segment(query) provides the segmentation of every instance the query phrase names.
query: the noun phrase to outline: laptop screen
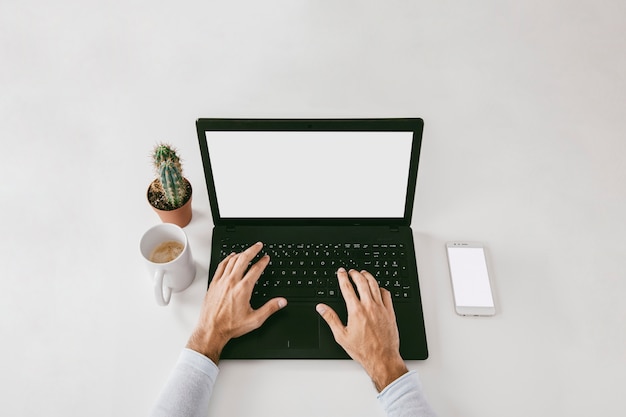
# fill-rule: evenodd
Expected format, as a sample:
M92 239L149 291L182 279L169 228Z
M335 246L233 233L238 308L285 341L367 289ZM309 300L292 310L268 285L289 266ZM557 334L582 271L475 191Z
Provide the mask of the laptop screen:
M208 130L204 132L214 183L216 199L221 218L313 218L317 219L334 218L401 218L405 215L413 134L409 131L230 131Z

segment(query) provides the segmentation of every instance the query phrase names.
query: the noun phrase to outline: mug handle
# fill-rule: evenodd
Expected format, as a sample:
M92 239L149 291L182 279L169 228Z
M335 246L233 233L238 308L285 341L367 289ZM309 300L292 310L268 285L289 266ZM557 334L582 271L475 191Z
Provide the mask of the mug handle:
M157 304L161 306L165 306L169 304L172 292L171 288L167 287L165 289L165 295L164 297L163 285L163 281L165 273L165 270L157 270L155 273L155 284L154 288L155 296Z

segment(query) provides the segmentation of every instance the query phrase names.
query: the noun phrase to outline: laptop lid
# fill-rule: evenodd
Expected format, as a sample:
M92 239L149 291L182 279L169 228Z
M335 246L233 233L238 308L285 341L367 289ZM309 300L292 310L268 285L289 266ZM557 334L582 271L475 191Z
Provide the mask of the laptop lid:
M423 119L415 118L381 119L228 119L206 118L197 120L196 124L214 225L218 226L241 225L279 225L302 224L335 225L386 225L409 226L411 222L423 127ZM365 198L369 204L351 204L349 198Z

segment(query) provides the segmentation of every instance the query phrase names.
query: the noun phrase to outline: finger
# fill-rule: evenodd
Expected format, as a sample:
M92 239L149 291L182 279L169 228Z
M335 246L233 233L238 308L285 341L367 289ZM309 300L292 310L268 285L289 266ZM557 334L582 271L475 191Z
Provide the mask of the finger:
M366 278L369 286L371 295L373 300L378 303L382 305L382 299L381 295L380 288L377 281L372 274L365 270L361 270L361 275Z
M255 327L253 328L255 329L261 326L270 316L286 306L288 301L282 297L277 297L279 298L274 298L266 302L265 304L254 311L254 319L253 323Z
M349 311L358 303L358 299L351 282L345 269L340 267L337 272L337 276L341 292L344 299L347 307Z
M218 265L213 277L212 282L218 280L223 276L226 269L226 267L229 261L235 254L234 252L224 258Z
M238 253L232 253L228 259L228 261L226 264L224 271L223 276L230 276L233 270L239 255Z
M331 330L336 341L342 340L343 336L345 332L345 327L338 316L336 312L330 307L324 304L317 304L316 311L319 313L329 326Z
M395 312L393 306L393 302L391 294L389 291L383 288L380 288L380 292L382 301L386 309L392 313L394 318L395 318Z
M352 268L349 272L350 277L355 284L356 285L360 300L362 301L368 302L372 300L372 296L370 286L367 279L359 272L353 269Z
M264 255L260 260L253 264L246 274L243 279L246 283L248 285L252 287L257 282L260 277L262 273L269 263L270 259L269 255Z
M234 266L232 272L234 274L240 274L241 277L248 267L251 260L259 253L263 246L262 242L257 242L257 243L249 247L244 251L239 254L237 261Z

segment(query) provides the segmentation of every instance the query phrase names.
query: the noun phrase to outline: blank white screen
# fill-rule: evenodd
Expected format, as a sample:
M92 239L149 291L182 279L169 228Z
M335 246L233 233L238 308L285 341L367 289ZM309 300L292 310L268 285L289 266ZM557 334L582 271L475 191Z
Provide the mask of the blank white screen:
M452 278L455 301L458 306L469 307L493 307L494 305L488 276L488 272L483 248L448 248L451 278Z
M220 214L222 218L402 218L404 214L413 132L295 132L207 131L206 136Z

